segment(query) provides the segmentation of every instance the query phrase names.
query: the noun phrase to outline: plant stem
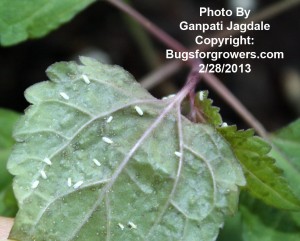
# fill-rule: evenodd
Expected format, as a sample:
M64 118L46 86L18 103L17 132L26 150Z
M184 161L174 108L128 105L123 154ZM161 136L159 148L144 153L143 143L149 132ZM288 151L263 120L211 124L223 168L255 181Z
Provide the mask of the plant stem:
M150 89L162 82L160 81L169 77L179 71L179 67L183 65L179 60L174 60L170 61L154 71L149 74L140 81L143 86L147 89ZM292 0L288 1L281 1L272 5L267 7L247 20L242 23L252 22L250 21L257 22L264 20L269 19L286 11L300 3L300 0ZM219 38L233 36L239 33L236 31L230 31L226 30L220 33L222 34L217 34L211 37ZM207 45L204 46L199 48L194 46L194 47L189 48L193 50L198 48L199 50L204 51L210 50L214 48Z
M287 10L300 3L300 0L287 0L283 1L279 1L279 2L267 7L258 13L244 21L236 22L239 24L247 24L253 22L255 23L260 21L269 19L277 15L282 13ZM231 36L233 37L241 33L237 30L225 30L212 36L210 37L213 38L225 38ZM203 52L216 48L216 46L212 47L208 45L202 45L201 47L197 46L193 46L190 50L194 50L198 49ZM248 30L244 31L248 33Z
M264 127L263 126L248 110L229 90L228 88L213 75L206 73L205 73L203 77L203 78L210 87L217 93L222 96L225 101L243 118L246 123L256 130L256 131L261 137L268 138L268 134Z
M132 18L125 13L122 13L122 16L132 36L143 58L147 64L147 67L152 70L160 66L161 62L156 53L156 51L150 38L149 37L148 32L137 22ZM131 1L128 0L124 1L129 5Z
M119 0L105 0L110 3L122 11L126 13L136 20L138 22L153 35L158 39L174 50L181 52L186 51L186 48L180 43L165 32L161 30L161 29L146 18L145 17L130 6L123 2Z
M262 124L252 115L232 93L224 86L218 78L210 74L202 74L207 83L219 93L223 98L228 103L235 109L245 121L257 131L257 133L263 137L267 137L266 136L267 131L264 129ZM143 26L153 35L168 46L174 50L180 52L186 52L189 50L161 29L130 6L121 1L117 0L107 0L107 1L122 11L128 14L141 24ZM202 62L202 60L198 60L196 61L189 61L189 63L193 69L190 75L189 79L186 84L183 88L178 94L182 95L183 93L187 95L184 91L188 86L195 83L191 80L196 78L194 69L198 67L198 64ZM197 79L199 79L199 74L197 70Z
M169 63L165 64L161 67L157 69L158 70L152 72L148 75L144 77L144 78L140 80L140 84L145 88L147 89L151 89L152 88L160 83L162 79L166 79L181 69L182 63L178 61L170 61Z
M256 130L259 135L266 138L268 134L262 125L240 102L234 95L232 95L225 85L213 76L211 75L204 76L204 81L221 96L222 96L227 103L242 117L247 124L251 126ZM144 87L148 89L153 88L156 84L160 83L160 80L168 77L176 73L182 63L176 60L169 62L161 67L157 70L151 73L144 78L141 82ZM245 23L253 21L256 22L264 20L269 19L283 12L300 3L300 0L292 0L288 1L281 1L272 5L267 7L263 10L244 22ZM216 37L227 37L231 35L236 35L239 31L224 31L220 34L217 34ZM206 46L199 49L202 51L207 51L213 48Z
M188 90L186 94L193 93L195 88L199 81L202 76L203 75L199 75L198 66L198 62L195 62L194 66L193 66L191 71L190 72L188 76L187 81L185 85L181 91L179 93L184 91L186 89ZM181 102L183 100L182 98Z

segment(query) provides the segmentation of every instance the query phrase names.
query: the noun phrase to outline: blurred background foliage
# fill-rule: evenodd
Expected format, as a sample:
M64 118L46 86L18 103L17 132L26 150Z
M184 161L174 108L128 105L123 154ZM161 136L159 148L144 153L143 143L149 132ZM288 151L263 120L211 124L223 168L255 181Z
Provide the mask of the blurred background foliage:
M12 133L13 127L18 119L20 115L12 111L5 110L0 108L0 215L5 216L15 216L17 210L17 206L16 201L13 194L12 187L12 177L6 169L6 163L9 156L14 143L14 141L12 137Z

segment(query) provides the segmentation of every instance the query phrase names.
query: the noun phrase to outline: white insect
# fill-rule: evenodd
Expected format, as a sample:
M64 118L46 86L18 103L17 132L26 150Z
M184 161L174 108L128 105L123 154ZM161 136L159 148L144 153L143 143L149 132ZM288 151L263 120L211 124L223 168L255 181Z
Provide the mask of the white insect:
M51 166L52 164L51 160L49 158L45 158L43 161L48 165Z
M60 92L61 97L66 100L69 100L71 98L64 92Z
M199 100L202 101L204 100L204 92L202 91L200 91L199 96Z
M110 144L114 143L113 142L110 138L106 137L102 137L102 140L107 143Z
M97 166L101 166L101 164L97 159L93 159L93 161Z
M82 76L83 81L87 84L90 84L90 79L89 81L88 75L87 77L84 73Z
M137 113L141 116L143 116L144 112L143 111L139 106L136 106L134 107Z
M47 176L44 170L41 170L40 172L43 179L47 179Z
M123 224L119 223L118 222L118 226L119 226L121 230L125 230L123 229L125 228Z
M168 96L166 97L168 98L172 98L176 96L176 94L172 94Z
M176 96L176 94L172 94L167 96L166 96L162 98L162 100L166 100L170 98L172 98Z
M73 185L73 188L76 189L80 187L83 183L83 181L79 181Z
M177 157L182 157L182 153L177 151L174 153Z
M228 127L228 124L225 122L223 122L221 126L222 127Z
M129 223L128 221L128 224L129 228L136 229L137 227L137 225L130 221Z
M113 120L113 116L110 116L107 120L106 122L109 123Z
M72 181L70 177L67 179L67 183L68 187L71 187L72 185Z
M39 183L39 181L37 180L33 182L31 186L32 189L34 189L38 187Z

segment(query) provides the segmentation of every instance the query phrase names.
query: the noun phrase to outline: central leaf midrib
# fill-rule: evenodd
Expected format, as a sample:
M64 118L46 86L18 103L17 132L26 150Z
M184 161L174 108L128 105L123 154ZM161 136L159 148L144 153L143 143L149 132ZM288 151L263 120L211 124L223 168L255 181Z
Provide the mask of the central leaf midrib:
M245 166L242 162L241 164L248 173L256 180L268 189L271 190L269 191L278 197L278 198L282 200L282 202L286 203L288 206L292 205L294 207L298 207L297 205L291 202L286 200L279 192L274 191L274 189L266 183L261 180L252 172L247 168Z
M73 236L69 236L71 241L79 231L86 223L88 219L93 213L100 204L108 190L113 186L117 178L124 169L127 164L134 154L138 147L140 147L145 139L147 139L153 130L156 129L161 122L167 114L173 110L174 106L181 97L180 95L176 95L178 96L174 97L173 101L166 106L158 115L156 119L154 121L149 127L141 136L136 143L132 146L130 150L118 167L112 175L111 177L111 181L107 183L101 191L98 197L98 199L93 206L91 212L88 212L86 216L83 220L81 225L79 225L76 229L74 228Z

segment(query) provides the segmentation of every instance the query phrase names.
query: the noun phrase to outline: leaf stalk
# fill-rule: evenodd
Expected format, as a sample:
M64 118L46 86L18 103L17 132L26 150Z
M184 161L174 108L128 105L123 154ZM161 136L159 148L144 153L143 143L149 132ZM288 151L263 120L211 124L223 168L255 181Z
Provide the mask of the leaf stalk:
M246 108L222 83L216 76L208 73L204 73L201 77L231 106L250 126L254 128L259 135L263 137L267 137L267 132L263 126ZM179 42L157 26L133 8L125 3L121 1L117 0L105 0L117 8L129 15L137 21L154 36L162 42L174 50L180 52L186 52L189 50ZM198 67L199 63L204 63L199 59L196 61L190 60L186 62L192 67L191 75L182 90L177 94L181 102L187 94L193 91L194 85L198 82L190 80L195 78L195 67ZM197 73L199 80L199 73ZM298 1L300 0L293 0Z

